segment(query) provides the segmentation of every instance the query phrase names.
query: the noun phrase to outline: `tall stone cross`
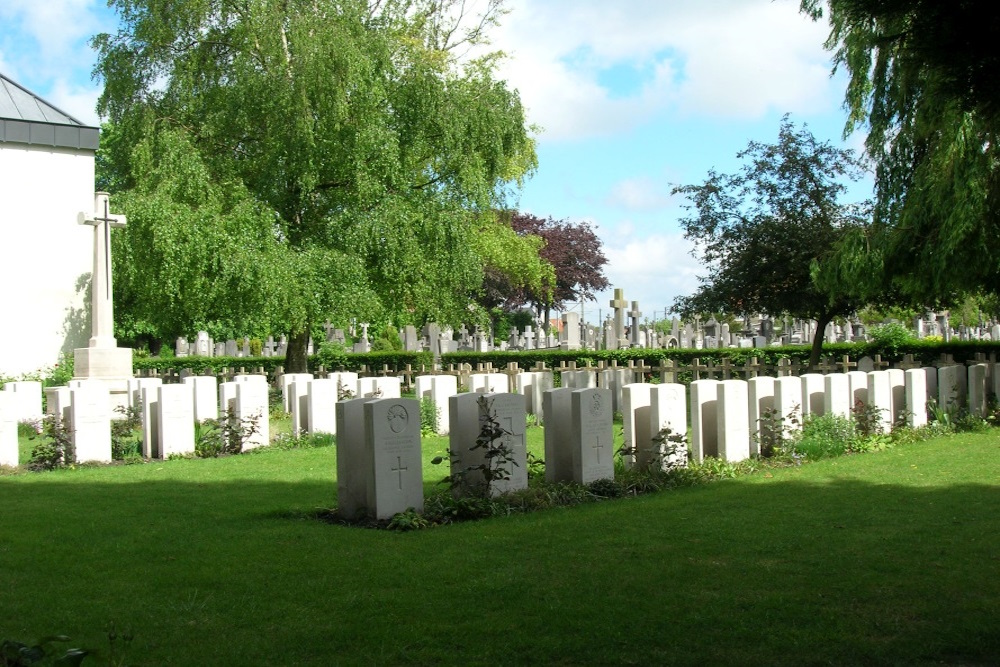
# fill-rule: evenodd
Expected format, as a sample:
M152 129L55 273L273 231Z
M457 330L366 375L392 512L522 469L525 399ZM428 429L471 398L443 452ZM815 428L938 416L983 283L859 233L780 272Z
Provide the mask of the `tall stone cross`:
M118 345L114 337L111 260L111 242L110 231L112 227L124 227L126 223L126 216L110 214L108 193L96 192L94 213L79 212L78 223L94 226L94 258L91 289L92 315L92 336L89 342L90 348L113 348Z
M630 342L633 347L639 346L639 321L642 316L642 312L639 311L639 305L638 301L631 301L632 310L628 313L631 319L630 334Z
M614 299L610 300L610 305L614 310L614 335L617 342L617 348L623 348L628 346L628 342L625 339L624 328L625 330L625 311L628 306L628 302L624 298L623 289L617 287L614 291Z

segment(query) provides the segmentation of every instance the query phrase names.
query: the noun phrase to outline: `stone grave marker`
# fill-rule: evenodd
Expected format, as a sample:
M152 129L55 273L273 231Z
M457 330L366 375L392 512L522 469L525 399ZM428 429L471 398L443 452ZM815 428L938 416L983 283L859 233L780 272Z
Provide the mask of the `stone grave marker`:
M773 407L777 411L776 419L780 420L783 430L801 430L802 410L801 406L802 400L802 389L801 380L794 376L784 376L775 378Z
M922 368L904 370L906 406L906 415L907 425L913 428L918 428L927 424L927 394L926 381L927 375Z
M761 420L766 418L774 407L774 378L766 376L759 376L748 379L748 417L750 429L750 455L760 455Z
M890 393L890 408L889 417L891 422L891 426L902 423L905 417L906 409L905 382L905 374L903 370L899 369L886 369Z
M37 381L12 381L4 384L3 391L14 397L14 410L18 422L28 421L40 425L43 416L42 401L43 394L42 383Z
M419 402L414 399L392 398L383 398L366 402L363 407L366 436L366 468L371 471L366 480L367 512L377 519L388 519L397 513L413 508L417 513L424 511Z
M987 411L988 386L987 382L988 368L987 364L983 363L969 365L967 373L968 405L970 414L979 417L984 417Z
M287 390L289 397L289 403L292 422L292 433L295 438L303 434L308 430L309 416L309 396L311 383L315 380L309 379L297 379L287 385Z
M527 487L527 464L525 435L526 415L523 397L516 394L502 393L468 393L450 397L450 448L452 452L452 475L465 475L465 489L483 488L487 481L483 471L486 465L503 472L501 478L495 479L489 484L489 493L494 496ZM483 448L472 449L486 422L494 422L502 431L501 439L509 454L506 461L488 461Z
M830 414L849 419L851 416L852 404L849 379L846 373L832 373L825 376L824 383L825 387L824 408L825 414Z
M574 390L569 388L559 388L543 391L542 396L543 411L546 425L544 432L545 477L547 482L552 483L573 481L573 471L571 411L571 397Z
M938 406L947 412L954 412L965 406L967 395L967 372L964 366L952 365L938 368Z
M507 393L509 381L507 375L500 373L474 373L469 376L469 391L481 393Z
M600 479L614 479L614 441L610 391L606 389L579 389L571 391L571 458L573 481L582 484L587 484Z
M70 411L73 431L72 435L75 451L75 462L95 461L112 462L111 436L111 421L109 395L108 389L100 383L87 382L71 390Z
M368 501L367 494L367 481L369 476L366 453L366 438L367 432L364 411L364 404L376 399L366 398L357 398L340 401L335 405L337 438L336 456L338 512L346 520L355 520L366 513Z
M622 400L623 436L625 453L623 459L626 467L632 467L640 461L651 461L650 451L653 447L653 438L651 414L651 392L654 385L646 383L632 383L624 386L622 390Z
M16 467L19 463L18 426L18 421L16 415L16 399L12 392L0 392L0 466L7 466Z
M706 456L719 456L718 429L718 387L719 381L710 379L691 381L690 386L691 416L691 452L693 460L697 462L702 462ZM798 386L798 378L794 379Z
M162 458L166 459L172 454L184 455L194 452L194 400L192 386L185 384L174 384L172 385L162 385L158 388L157 411L158 432Z
M305 412L307 422L304 429L311 433L321 433L336 434L336 411L335 407L338 400L338 382L334 379L315 379L311 381L306 398L307 406Z
M401 380L397 377L366 377L357 379L357 397L376 398L401 398Z
M848 376L849 388L849 396L851 403L851 409L854 410L859 404L866 405L868 404L867 372L861 371L849 371L846 375Z
M748 409L749 405L747 382L743 380L731 379L721 381L717 386L717 417L718 439L718 456L726 461L737 462L750 458L750 435Z
M161 385L148 385L140 387L141 413L143 438L142 445L142 450L144 458L163 458L160 443L158 421L158 411L159 389Z
M262 446L266 446L269 442L269 423L268 386L266 382L256 381L236 382L235 410L235 417L243 424L249 424L249 422L256 422L257 430L242 447L244 451Z
M869 409L877 412L879 424L883 432L888 433L892 428L892 394L887 371L870 371L868 375L868 403Z
M553 389L554 380L552 371L524 371L515 376L516 392L526 397L525 398L527 412L536 416L539 424L543 423L545 414L542 403L543 392Z
M194 421L201 422L209 419L214 420L219 419L219 412L217 400L218 396L218 383L216 378L211 376L190 376L183 379L183 383L191 388Z
M282 393L284 411L290 414L292 411L292 398L288 387L293 383L299 381L306 381L311 380L315 377L310 373L286 373L281 375L278 383Z
M802 395L801 404L803 417L810 415L814 415L818 416L824 414L825 406L825 384L824 375L816 373L807 373L799 376L802 384Z
M687 438L687 404L686 389L684 385L675 383L663 383L658 385L651 385L650 394L650 429L651 437L655 437L669 427L671 434L678 434ZM686 465L687 457L687 447L675 442L664 441L648 451L657 458L646 460L640 457L638 464L659 462L664 469Z

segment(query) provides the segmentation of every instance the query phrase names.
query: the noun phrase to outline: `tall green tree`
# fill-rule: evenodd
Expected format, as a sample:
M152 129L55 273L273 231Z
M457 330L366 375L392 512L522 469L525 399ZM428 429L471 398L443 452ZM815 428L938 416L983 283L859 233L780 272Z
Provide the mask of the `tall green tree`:
M107 180L125 190L126 211L133 219L122 238L135 280L123 280L119 304L157 303L143 310L141 318L170 336L206 320L289 332L288 370L302 370L310 328L328 318L379 312L389 320L457 319L482 279L481 261L469 241L479 215L503 205L507 191L535 166L535 154L518 95L494 76L495 54L472 60L461 55L462 47L480 44L502 11L498 0L489 0L482 14L466 17L462 0L150 0L113 0L120 19L119 32L94 37L99 59L94 71L105 83L98 111L111 122L114 137L103 160ZM177 155L179 174L165 174L157 165L168 154ZM148 267L155 266L161 281L148 281ZM165 281L172 286L169 295L155 293ZM255 270L219 269L228 262ZM246 234L229 234L234 225ZM233 293L230 281L244 290Z
M701 260L708 273L698 277L701 285L694 294L676 299L672 310L686 316L710 312L740 317L763 313L817 320L817 328L811 349L810 366L819 362L825 328L835 317L848 315L863 304L851 290L822 290L813 280L814 271L828 261L837 243L847 231L866 227L868 204L841 202L847 188L844 181L857 180L863 175L863 164L851 152L817 140L806 128L797 129L787 116L781 122L777 144L751 143L737 155L745 163L736 174L719 174L712 169L703 183L675 188L674 193L688 196L690 216L680 219L687 239L694 242L693 255Z
M844 100L849 116L845 134L860 128L867 132L866 149L876 165L876 198L873 233L866 239L854 238L843 252L844 269L856 284L875 288L891 280L915 300L929 303L956 300L963 292L996 291L1000 274L1000 253L995 242L1000 234L1000 181L997 168L1000 148L1000 54L1000 5L990 0L802 0L801 9L817 19L826 13L832 27L826 46L833 51L836 68L845 68L850 78Z

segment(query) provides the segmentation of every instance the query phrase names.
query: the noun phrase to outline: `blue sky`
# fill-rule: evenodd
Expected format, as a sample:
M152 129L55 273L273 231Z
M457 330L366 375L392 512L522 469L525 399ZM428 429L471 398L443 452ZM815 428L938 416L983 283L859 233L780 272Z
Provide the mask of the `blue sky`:
M669 194L673 185L700 182L710 168L733 172L738 166L734 155L751 140L775 142L781 117L788 112L795 123L806 123L816 137L859 150L864 137L841 138L845 118L842 103L845 82L842 77L830 78L830 55L821 47L829 29L798 14L798 0L507 0L510 11L492 37L493 46L509 54L500 72L520 92L532 123L537 125L539 167L515 202L521 210L543 217L592 222L603 240L609 261L606 272L613 286L623 288L627 300L638 300L646 317L661 316L677 295L692 293L702 272L678 226L683 201ZM116 18L103 2L92 0L4 0L0 5L0 71L86 123L98 122L93 106L100 89L90 76L95 56L86 43L92 34L115 30ZM584 306L588 321L608 312L610 291ZM870 180L852 190L857 199L871 196Z

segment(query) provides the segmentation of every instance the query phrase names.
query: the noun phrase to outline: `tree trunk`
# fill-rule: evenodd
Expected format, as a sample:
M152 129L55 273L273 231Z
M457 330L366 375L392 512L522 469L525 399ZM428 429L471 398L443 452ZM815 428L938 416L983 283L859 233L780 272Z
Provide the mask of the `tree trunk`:
M290 333L286 352L284 373L305 373L309 372L308 365L308 358L307 354L309 335L309 330L307 326L303 331L299 332L294 331Z
M833 319L833 314L823 313L817 321L817 326L812 343L811 351L808 366L808 371L812 373L819 364L822 351L822 347L825 337L825 330L827 326Z
M547 336L550 332L550 309L551 307L549 303L546 303L544 309L544 330Z

